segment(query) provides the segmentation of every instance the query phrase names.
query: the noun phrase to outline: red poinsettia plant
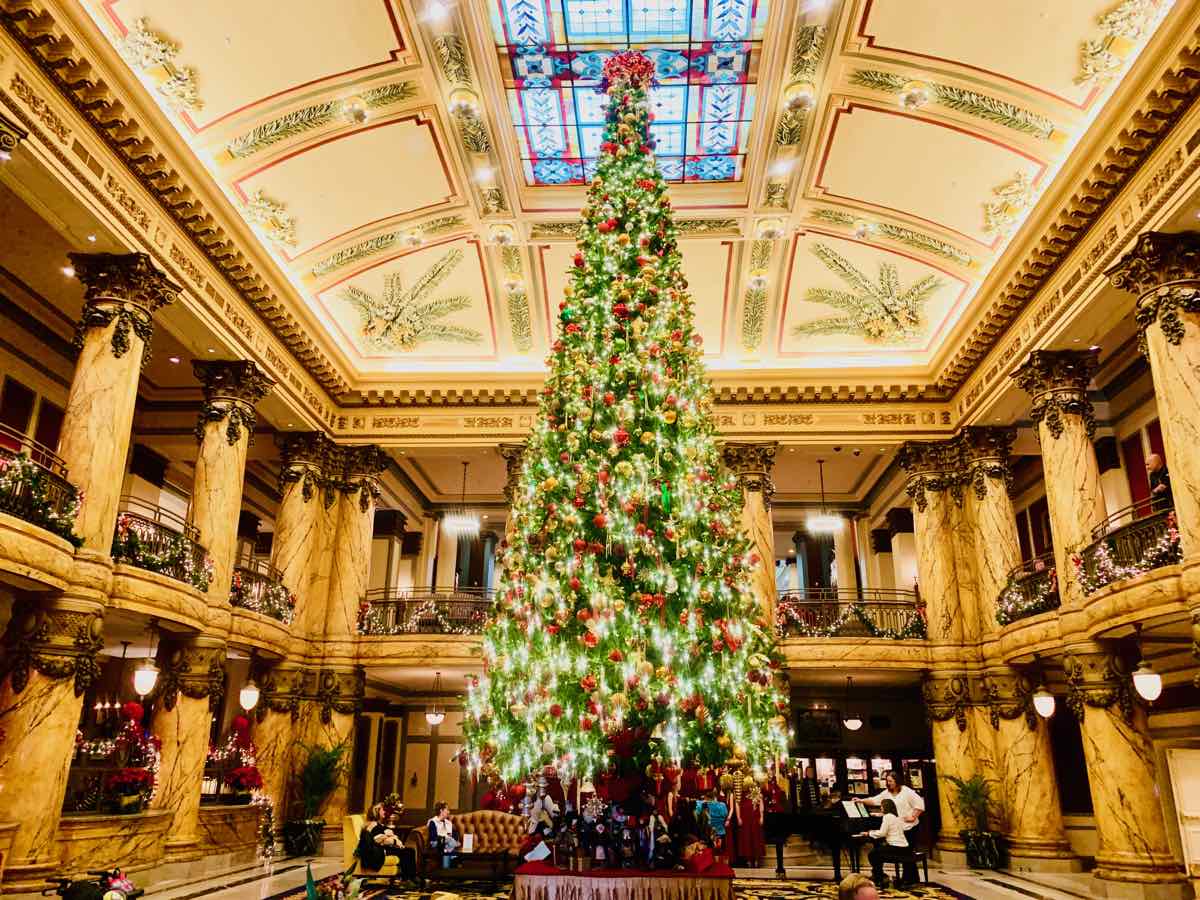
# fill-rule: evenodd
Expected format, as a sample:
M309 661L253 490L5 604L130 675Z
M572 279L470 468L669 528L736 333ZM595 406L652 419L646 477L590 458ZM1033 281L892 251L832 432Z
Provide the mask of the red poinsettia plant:
M230 771L227 777L227 783L236 793L243 793L261 789L263 785L263 778L255 765L243 765Z
M115 770L106 778L105 787L108 793L118 796L125 796L149 792L153 789L154 781L154 776L148 769L140 767L128 767Z

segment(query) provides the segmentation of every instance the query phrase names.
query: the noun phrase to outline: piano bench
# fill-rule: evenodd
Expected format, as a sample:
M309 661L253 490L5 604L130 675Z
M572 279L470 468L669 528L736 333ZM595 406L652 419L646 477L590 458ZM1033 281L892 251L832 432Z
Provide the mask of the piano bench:
M911 852L911 856L914 864L920 864L923 873L924 883L929 884L928 859L928 853L925 849L914 848ZM894 866L895 878L898 882L901 872L901 861L894 860Z

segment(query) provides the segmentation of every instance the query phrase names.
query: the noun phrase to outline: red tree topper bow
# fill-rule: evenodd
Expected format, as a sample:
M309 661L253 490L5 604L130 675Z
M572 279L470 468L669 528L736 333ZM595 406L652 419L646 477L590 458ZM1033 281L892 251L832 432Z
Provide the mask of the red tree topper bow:
M642 53L637 51L625 51L612 56L604 63L603 74L605 81L610 84L623 82L633 86L647 86L655 72L654 63Z

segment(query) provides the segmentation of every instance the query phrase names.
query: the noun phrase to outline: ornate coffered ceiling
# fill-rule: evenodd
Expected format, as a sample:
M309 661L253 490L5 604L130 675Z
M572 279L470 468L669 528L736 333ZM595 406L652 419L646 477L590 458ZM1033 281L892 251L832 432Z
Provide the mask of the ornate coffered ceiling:
M538 383L576 227L598 108L595 71L604 54L631 44L651 49L661 73L656 131L685 235L683 254L716 386L725 392L776 385L799 395L860 376L882 396L937 382L940 368L961 352L981 286L1172 4L1171 0L1013 0L987 8L925 0L635 0L355 0L350 4L292 0L285 15L265 0L83 0L95 40L114 50L254 233L293 289L282 302L348 387L344 400L401 395L430 385L527 391Z

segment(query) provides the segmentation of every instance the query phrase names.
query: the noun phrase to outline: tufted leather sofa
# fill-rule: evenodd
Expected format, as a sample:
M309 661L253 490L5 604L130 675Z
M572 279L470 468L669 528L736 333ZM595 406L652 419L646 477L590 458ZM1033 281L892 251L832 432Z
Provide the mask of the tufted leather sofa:
M491 810L481 810L473 812L454 814L450 817L455 827L462 835L474 834L473 853L460 853L458 865L450 869L441 869L441 858L428 847L428 829L426 823L412 830L406 841L406 846L415 848L420 872L423 877L478 878L489 874L494 878L508 873L518 862L517 854L526 834L526 821L522 816Z

